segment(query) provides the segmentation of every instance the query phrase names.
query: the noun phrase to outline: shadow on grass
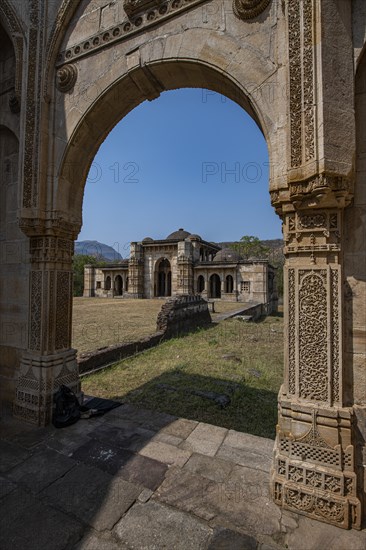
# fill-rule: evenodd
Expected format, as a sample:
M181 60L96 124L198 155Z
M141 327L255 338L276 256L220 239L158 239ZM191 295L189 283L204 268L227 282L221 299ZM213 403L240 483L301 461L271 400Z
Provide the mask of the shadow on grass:
M254 387L244 381L234 382L227 380L201 375L194 375L186 373L183 366L164 373L124 395L110 395L112 399L180 417L208 423L251 434L274 439L277 419L277 393L269 390Z

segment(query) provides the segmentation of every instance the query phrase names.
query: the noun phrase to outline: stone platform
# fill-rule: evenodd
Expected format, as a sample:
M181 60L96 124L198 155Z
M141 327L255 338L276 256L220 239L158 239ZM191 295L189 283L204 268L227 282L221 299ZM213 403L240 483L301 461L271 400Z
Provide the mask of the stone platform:
M366 531L346 531L280 509L269 498L269 478L273 441L227 429L138 408L125 404L102 417L83 420L72 426L61 430L53 428L27 428L4 415L0 423L0 549L5 550L115 550L119 549L154 550L166 549L185 550L269 550L273 549L314 550L329 548L333 550L364 550L366 546Z

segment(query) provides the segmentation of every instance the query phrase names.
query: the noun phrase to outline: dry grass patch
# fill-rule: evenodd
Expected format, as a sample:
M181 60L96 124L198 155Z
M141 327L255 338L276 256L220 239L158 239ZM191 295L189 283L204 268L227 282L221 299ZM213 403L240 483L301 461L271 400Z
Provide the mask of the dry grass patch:
M277 395L283 376L283 321L281 315L269 317L259 323L246 323L239 320L230 319L206 330L200 330L188 336L168 341L153 349L123 361L113 367L84 378L82 388L85 393L138 404L144 407L267 437L274 437L277 414ZM227 395L230 399L230 404L224 408L208 398L193 394L192 390Z
M88 298L74 298L73 309L73 331L72 346L80 352L91 351L101 347L138 340L156 332L156 322L157 316L164 302L162 299L148 300L118 299Z
M94 350L98 348L140 339L156 332L156 318L166 300L162 299L144 299L140 300L128 299L117 299L87 298L75 297L73 305L73 332L72 345L80 353ZM215 311L218 314L240 309L240 304L215 301ZM215 320L215 314L211 317Z

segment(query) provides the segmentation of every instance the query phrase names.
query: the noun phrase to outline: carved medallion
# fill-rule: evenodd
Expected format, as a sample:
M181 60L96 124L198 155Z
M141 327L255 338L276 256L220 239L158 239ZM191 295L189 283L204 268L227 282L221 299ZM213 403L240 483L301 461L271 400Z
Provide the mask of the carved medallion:
M71 64L67 64L57 70L56 77L56 83L58 90L65 93L71 90L74 86L76 82L77 78L77 69L75 65Z
M234 13L239 19L246 20L251 19L256 17L266 9L270 2L270 0L233 0L233 9Z

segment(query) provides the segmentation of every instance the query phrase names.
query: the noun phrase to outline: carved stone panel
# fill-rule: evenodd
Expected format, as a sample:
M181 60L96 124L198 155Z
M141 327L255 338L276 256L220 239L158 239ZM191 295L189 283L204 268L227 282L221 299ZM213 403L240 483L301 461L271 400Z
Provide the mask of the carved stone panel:
M342 404L341 371L340 302L340 279L338 266L330 267L325 268L313 268L305 269L292 267L287 269L288 304L287 381L287 388L288 394L305 400L333 404Z
M315 154L315 139L314 62L313 13L313 0L288 1L288 33L289 55L290 115L291 168L298 167L314 158Z

